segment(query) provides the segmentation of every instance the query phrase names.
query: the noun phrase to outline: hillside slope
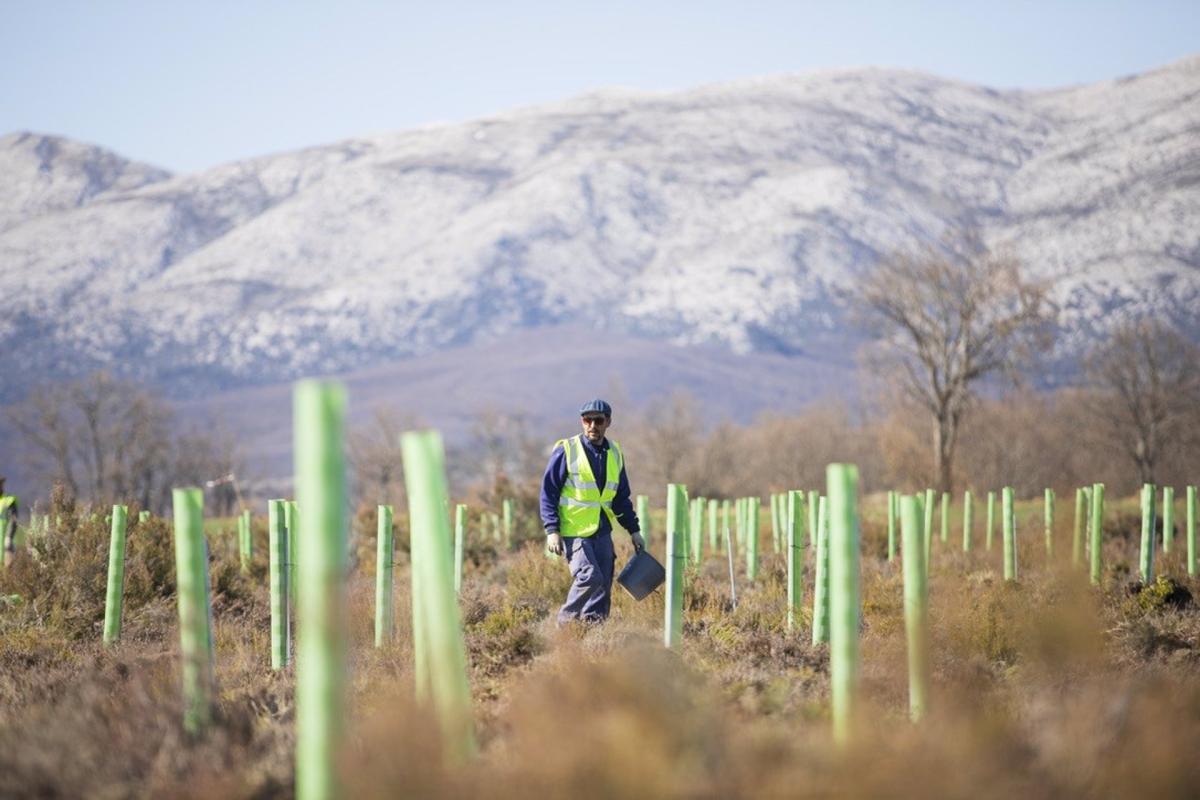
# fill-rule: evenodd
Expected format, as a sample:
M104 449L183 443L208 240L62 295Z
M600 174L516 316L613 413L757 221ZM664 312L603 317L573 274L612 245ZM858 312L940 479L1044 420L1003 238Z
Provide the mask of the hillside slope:
M739 352L798 354L846 350L848 340L837 292L884 253L961 224L980 224L991 243L1013 246L1033 273L1052 281L1063 308L1067 348L1078 347L1130 309L1166 314L1196 330L1200 292L1200 57L1133 78L1052 92L1002 92L908 72L868 69L742 81L665 94L604 92L461 124L434 126L345 142L173 176L76 143L19 133L0 139L0 279L12 301L0 321L0 340L17 379L0 390L11 400L29 380L107 366L184 391L287 379L315 372L332 372L478 342L522 328L569 323L676 343L714 343Z

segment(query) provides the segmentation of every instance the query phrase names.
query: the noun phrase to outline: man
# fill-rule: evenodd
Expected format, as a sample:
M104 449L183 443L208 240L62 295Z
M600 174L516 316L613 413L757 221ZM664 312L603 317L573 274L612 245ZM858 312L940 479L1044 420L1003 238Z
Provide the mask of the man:
M3 562L6 567L12 562L15 556L17 521L19 511L18 500L15 496L5 494L5 477L0 475L0 542L3 548Z
M630 533L635 549L642 550L644 542L633 506L622 451L618 443L605 438L612 416L611 406L603 400L592 400L580 408L583 433L556 443L543 478L540 507L549 552L566 557L574 581L558 616L559 625L571 621L600 622L607 618L610 609L615 560L612 538L613 524L618 523Z

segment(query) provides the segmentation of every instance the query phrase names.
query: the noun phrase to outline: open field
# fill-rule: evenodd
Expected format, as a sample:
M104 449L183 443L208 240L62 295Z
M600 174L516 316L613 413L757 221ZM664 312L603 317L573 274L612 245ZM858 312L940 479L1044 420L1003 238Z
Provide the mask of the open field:
M812 553L805 575L805 613L794 631L786 628L785 560L772 547L765 513L758 581L749 587L739 559L739 605L730 607L725 557L711 552L685 576L683 644L676 652L662 647L663 593L636 604L618 589L610 623L600 627L556 629L552 616L570 581L562 563L545 558L535 540L503 553L472 521L461 600L480 757L464 766L443 767L434 718L413 702L407 516L396 510L396 645L374 649L374 509L358 514L349 588L352 694L349 746L340 759L347 790L353 796L458 797L749 797L796 796L1193 797L1200 783L1200 613L1182 590L1200 591L1186 576L1180 538L1170 556L1156 555L1156 571L1176 581L1133 594L1139 522L1135 500L1110 500L1105 515L1104 578L1098 590L1070 564L1071 508L1060 498L1053 560L1045 554L1040 501L1018 504L1020 581L1002 582L1000 536L987 551L977 504L974 550L963 554L956 507L948 544L934 537L930 574L932 685L929 715L917 726L908 717L901 561L887 563L882 496L862 501L862 700L859 734L848 748L835 748L830 734L828 647L811 645ZM255 517L255 559L248 577L240 574L234 519L207 521L219 700L216 721L206 736L193 742L182 732L173 546L168 521L130 517L122 640L108 650L100 645L109 533L102 519L61 504L50 512L61 520L39 545L39 560L24 552L0 577L0 786L0 796L273 797L291 795L294 764L293 669L271 672L265 517ZM650 550L663 560L663 514L652 511ZM632 552L619 533L619 563Z

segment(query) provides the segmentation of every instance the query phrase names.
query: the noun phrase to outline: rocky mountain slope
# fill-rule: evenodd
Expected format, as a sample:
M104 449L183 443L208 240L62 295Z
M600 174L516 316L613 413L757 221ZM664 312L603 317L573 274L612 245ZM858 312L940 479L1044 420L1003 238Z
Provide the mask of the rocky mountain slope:
M603 92L461 124L433 126L271 156L177 176L77 143L22 132L0 138L0 277L8 302L0 320L0 341L8 367L1 397L14 398L29 381L105 366L184 390L236 386L339 371L489 340L521 329L566 324L680 344L716 344L738 352L815 355L847 351L850 339L837 291L884 254L965 223L979 225L991 243L1014 247L1032 273L1052 281L1064 312L1064 348L1077 348L1131 309L1160 313L1200 332L1200 56L1136 77L1050 92L998 91L909 72L866 69L733 82L674 93Z

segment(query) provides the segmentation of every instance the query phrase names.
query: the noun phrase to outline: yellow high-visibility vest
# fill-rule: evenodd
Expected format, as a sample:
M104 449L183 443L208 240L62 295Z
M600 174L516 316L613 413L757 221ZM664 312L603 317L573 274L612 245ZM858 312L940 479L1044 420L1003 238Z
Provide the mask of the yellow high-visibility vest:
M606 467L605 481L603 485L597 483L580 434L557 442L556 447L563 446L567 468L567 477L559 501L558 509L561 535L565 537L588 537L594 535L599 528L601 512L606 514L614 528L617 524L612 508L623 466L623 454L618 443L610 439Z

